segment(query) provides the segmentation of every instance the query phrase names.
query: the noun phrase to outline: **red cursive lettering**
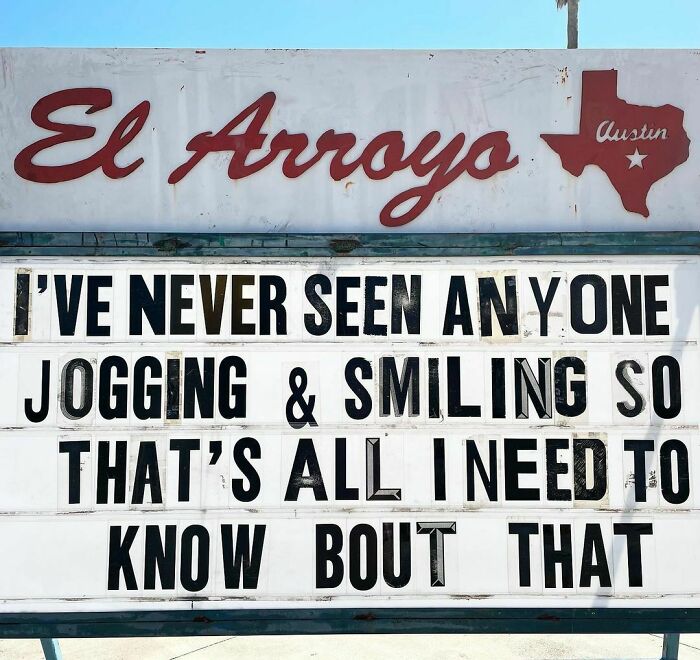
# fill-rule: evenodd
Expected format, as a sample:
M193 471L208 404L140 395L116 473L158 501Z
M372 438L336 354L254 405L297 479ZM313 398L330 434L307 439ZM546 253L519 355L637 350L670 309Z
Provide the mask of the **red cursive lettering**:
M63 143L87 139L94 136L96 129L91 126L59 123L51 120L50 115L57 110L74 105L89 106L84 114L91 114L110 107L112 103L112 95L109 90L101 88L73 88L59 91L45 96L34 105L31 114L32 120L37 126L56 133L26 147L15 157L14 168L19 176L27 180L40 183L56 183L77 179L100 168L109 178L116 179L126 177L144 162L144 158L139 158L127 166L121 167L115 164L116 155L133 140L143 127L150 112L150 102L143 101L126 114L113 131L104 146L91 156L76 162L59 165L38 165L33 162L34 157L42 151Z
M232 179L241 179L260 171L275 161L279 154L287 152L282 164L282 173L289 178L297 178L320 161L325 154L333 154L329 166L329 174L334 181L341 181L361 167L368 179L377 180L385 179L397 172L409 168L420 178L429 177L426 183L407 190L394 197L380 212L380 222L385 226L394 227L404 225L415 219L430 205L435 195L465 173L476 179L485 179L515 166L519 161L518 155L510 159L510 145L506 131L491 132L474 140L463 159L457 160L466 143L465 133L459 133L438 152L430 156L441 141L441 134L436 131L429 132L407 156L402 131L390 131L382 133L371 140L356 160L346 163L347 155L358 141L354 133L337 133L332 130L324 132L315 143L316 153L303 163L297 161L309 145L309 137L303 133L291 134L284 130L276 134L270 142L269 151L256 161L247 163L250 153L261 149L268 135L261 131L273 108L276 98L274 92L268 92L247 107L215 134L210 131L199 134L190 140L186 148L193 155L169 175L168 183L175 184L182 180L207 154L217 152L232 152L227 175ZM477 167L477 160L488 152L488 164L482 168ZM231 133L247 120L249 125L242 133Z

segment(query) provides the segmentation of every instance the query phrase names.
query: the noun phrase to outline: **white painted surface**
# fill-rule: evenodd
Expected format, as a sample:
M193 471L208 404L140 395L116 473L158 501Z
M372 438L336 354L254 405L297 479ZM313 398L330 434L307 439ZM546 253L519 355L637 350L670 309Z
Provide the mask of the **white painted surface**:
M392 260L305 261L295 267L275 261L168 260L6 259L0 267L0 548L0 611L34 611L173 608L353 606L536 606L694 607L700 591L697 550L699 473L698 432L698 319L696 296L700 265L696 257L612 257L593 261L571 258ZM172 320L174 276L227 275L221 334L208 333L204 317L205 299L198 286L183 287L182 323L194 323L193 334L135 335L129 332L129 277L167 275L166 318ZM420 331L412 335L405 320L400 331L386 336L363 334L365 277L421 277ZM554 498L547 490L548 461L562 464L556 487L573 491L573 445L586 438L598 439L606 452L605 493L592 500ZM525 357L537 376L539 359L549 360L550 370L564 357L578 357L586 372L551 386L551 414L538 414L531 396L525 414L517 414L515 362ZM253 589L226 586L223 537L227 526L266 525L259 580ZM613 329L612 281L619 278L668 276L645 301L644 335ZM416 414L381 413L381 358L395 357L399 374L406 358L418 358L420 398ZM176 579L173 588L145 586L145 525L176 526ZM517 333L486 335L477 282L493 277L501 292L508 276L514 276L517 293ZM409 523L412 575L403 587L389 587L382 574L383 523ZM343 535L344 578L334 587L318 584L316 533L319 524L335 524ZM214 359L213 414L186 411L184 364L187 358ZM286 333L260 336L260 276L279 276L286 284ZM294 499L286 496L300 439L311 438L328 499L317 500L308 486ZM210 540L205 582L193 589L181 580L182 535L200 525ZM605 286L607 324L597 335L575 332L573 316L581 308L587 323L596 315L589 296L576 303L574 282L583 275L596 275ZM556 548L566 524L572 536L573 582L567 588L557 568L554 585L547 585L543 546L544 525L554 525ZM350 534L359 525L378 537L378 580L365 590L350 578L350 565L367 551L350 550ZM324 296L336 321L325 336L311 337L303 317L315 314L306 292L309 276L325 272L335 294ZM442 337L449 288L452 278L464 278L475 335ZM231 381L246 388L246 416L223 416L219 373L223 358L232 354L245 361L247 369ZM477 475L474 499L468 494L466 449L473 439L486 463L491 440L498 454L496 499L490 500ZM291 371L300 366L309 377L305 397L315 395L314 426L292 427L286 412ZM671 403L667 386L655 405L651 400L653 363L667 354L679 364L681 407L668 419L661 414ZM120 525L120 539L130 524L137 527L129 555L136 587L128 590L124 571L109 589L110 529ZM260 493L248 503L235 496L231 479L250 480L233 448L245 436L257 439L262 457L251 461L260 479ZM585 538L590 525L598 525L612 583L581 583ZM77 358L85 360L94 374L91 402L79 416L70 412L66 399L80 407L81 395L70 396L60 383L67 365ZM348 361L363 356L373 372L362 382L374 408L359 420L348 416L346 401L357 403L345 374ZM690 491L677 503L667 495L680 489L678 476L665 479L661 456L670 441L680 441L688 452ZM243 321L256 325L255 334L240 337L225 327L232 315L233 275L254 277ZM641 537L642 586L630 585L629 546L614 524L651 523L654 533ZM380 438L381 488L401 488L400 500L368 498L367 438ZM105 501L99 502L100 446L114 465L119 442L125 449L123 502L109 480ZM155 449L163 501L154 501L151 485L142 502L136 497L141 451L147 444ZM435 587L429 535L417 533L422 523L454 524L454 534L444 534L444 585ZM73 336L59 323L59 277L65 273L71 287L83 276ZM645 403L634 417L622 416L619 404L633 402L615 372L618 363L634 358L644 369L632 381ZM342 278L358 278L348 297L359 306L347 314L347 325L361 328L351 340L339 334L336 292ZM537 523L530 545L531 586L522 585L517 536L509 532L509 523ZM30 273L29 334L14 335L16 278ZM461 358L459 404L480 406L480 412L468 417L450 412L447 359ZM547 336L542 337L531 277L545 290L554 277L560 278L552 303ZM177 415L166 419L167 360L179 360L180 386ZM505 359L505 418L494 414L493 359ZM436 500L433 438L445 438L445 500ZM511 438L536 439L534 447L520 449L516 460L531 463L531 470L508 467L505 455ZM136 362L150 354L163 374L148 373L146 399L137 392ZM26 410L41 407L41 361L48 361L51 373L43 419L32 422ZM430 415L429 360L438 360L440 416ZM199 439L187 478L172 440ZM632 452L623 447L626 440L651 440L643 470L636 475ZM573 383L586 382L585 409L571 416L560 405L573 402ZM109 306L96 316L107 334L97 337L85 332L96 299ZM533 500L509 497L505 482L516 473L519 487L538 489ZM376 289L386 308L374 317L375 324L389 323L392 300L389 287ZM77 472L60 443L86 441ZM150 397L160 397L160 405L147 420L135 408ZM112 277L89 304L89 277ZM336 472L337 437L346 438L346 467ZM122 357L126 374L101 369L109 355ZM358 488L356 500L336 497L343 474L348 488ZM633 475L644 480L644 501L636 501ZM79 476L78 500L70 501L70 475ZM112 419L104 411L122 401L125 412ZM546 450L556 439L566 440L567 448ZM189 486L189 497L179 496L183 478ZM651 335L651 321L668 329ZM360 578L367 576L365 559L360 559ZM568 393L557 404L557 387Z
M168 184L168 176L190 157L186 144L198 133L220 131L232 118L268 91L276 93L276 102L264 127L266 140L247 162L263 157L273 136L283 130L306 133L312 145L327 130L355 133L358 142L348 159L356 157L372 138L385 131L402 131L407 149L413 149L430 131L440 131L442 147L460 132L466 135L465 151L479 137L494 131L507 131L511 157L519 157L517 166L480 181L464 174L438 193L424 212L397 232L697 230L700 201L696 140L700 140L698 52L692 51L253 51L1 49L0 54L0 230L268 232L385 232L378 214L393 197L426 181L407 169L382 180L371 180L360 170L336 182L329 177L329 154L299 178L289 179L281 171L282 156L258 173L234 182L226 176L231 153L208 154L179 184ZM602 171L590 165L578 179L563 169L558 155L539 137L543 133L577 133L580 113L582 71L618 70L618 96L631 104L650 106L672 105L684 111L683 127L690 140L690 158L650 188L648 220L623 208L620 197ZM54 120L96 127L96 136L41 152L35 163L52 166L82 159L101 148L117 122L142 100L150 101L150 113L140 133L115 159L124 167L142 156L144 163L126 178L111 180L99 169L77 180L54 184L36 183L19 178L12 165L20 150L51 134L31 123L30 112L39 99L60 89L96 86L112 91L112 106L86 116L83 107L72 106L56 112Z

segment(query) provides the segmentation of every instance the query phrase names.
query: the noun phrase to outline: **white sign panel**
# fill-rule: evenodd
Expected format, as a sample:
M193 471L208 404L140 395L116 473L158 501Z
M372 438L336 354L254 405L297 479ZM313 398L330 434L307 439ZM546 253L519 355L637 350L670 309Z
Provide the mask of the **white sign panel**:
M692 144L700 138L700 88L698 51L248 51L0 49L0 230L248 232L451 232L699 230L699 161Z
M0 608L6 612L191 608L349 606L507 607L570 606L695 606L700 590L695 538L700 534L699 370L697 297L700 263L698 257L614 257L589 260L570 258L329 259L289 261L264 260L4 259L0 269Z

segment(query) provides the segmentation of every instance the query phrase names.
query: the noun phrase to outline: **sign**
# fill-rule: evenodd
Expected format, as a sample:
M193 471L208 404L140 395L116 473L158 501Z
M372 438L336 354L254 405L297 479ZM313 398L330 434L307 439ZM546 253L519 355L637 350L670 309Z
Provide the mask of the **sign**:
M230 259L4 258L0 268L0 557L0 612L12 613L323 608L486 608L694 607L700 591L696 546L700 456L698 452L698 256L383 258Z
M0 180L2 184L0 227L5 230L264 232L452 232L697 230L700 201L692 144L700 139L698 53L694 51L251 51L2 49Z

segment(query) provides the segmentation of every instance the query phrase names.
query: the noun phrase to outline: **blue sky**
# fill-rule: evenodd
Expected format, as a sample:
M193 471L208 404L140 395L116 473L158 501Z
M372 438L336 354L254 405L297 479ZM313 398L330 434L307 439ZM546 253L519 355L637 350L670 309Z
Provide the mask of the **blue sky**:
M0 0L0 46L208 47L401 48L556 48L566 46L566 10L556 11L555 0L95 0ZM700 0L580 0L580 46L594 48L661 47L700 48Z

